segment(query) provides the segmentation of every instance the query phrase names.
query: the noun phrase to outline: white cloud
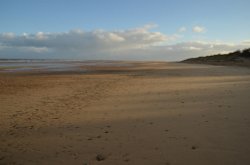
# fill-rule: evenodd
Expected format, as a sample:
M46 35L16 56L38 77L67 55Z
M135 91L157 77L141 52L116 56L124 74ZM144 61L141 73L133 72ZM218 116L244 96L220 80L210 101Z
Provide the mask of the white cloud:
M245 40L241 42L243 43L242 44L250 45L250 40Z
M38 59L49 58L76 59L91 60L102 59L106 60L110 59L117 60L179 60L192 57L209 55L224 52L234 51L238 49L242 49L250 47L250 42L246 41L239 43L228 43L217 41L202 41L177 42L180 36L176 34L168 35L158 32L152 32L151 29L157 25L147 25L143 27L125 30L115 31L96 30L92 31L84 31L80 29L72 30L67 32L55 33L49 33L39 32L35 34L29 34L25 33L21 35L16 35L12 33L4 33L0 34L0 58L40 58ZM172 44L174 40L176 43Z
M48 39L47 35L46 34L42 32L37 32L39 33L35 33L37 34L35 35L37 40L44 40Z
M198 51L203 49L199 47L189 46L187 47L183 47L184 49L191 50L197 50Z
M194 30L192 31L198 33L202 33L206 32L206 31L205 27L199 26L194 26L192 30Z
M155 28L159 27L158 26L157 24L151 23L152 24L147 24L143 26L143 29L149 30Z
M187 31L187 28L186 27L182 27L180 28L179 28L178 32L182 33Z

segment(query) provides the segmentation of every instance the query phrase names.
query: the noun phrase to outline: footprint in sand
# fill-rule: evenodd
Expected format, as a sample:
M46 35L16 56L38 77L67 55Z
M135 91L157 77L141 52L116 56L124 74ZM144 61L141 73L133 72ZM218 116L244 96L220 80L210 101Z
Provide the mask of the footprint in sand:
M106 157L102 154L97 154L96 159L98 161L102 161L106 159Z
M194 145L191 147L192 150L196 150L198 147Z
M155 124L153 122L149 122L150 126L151 125Z

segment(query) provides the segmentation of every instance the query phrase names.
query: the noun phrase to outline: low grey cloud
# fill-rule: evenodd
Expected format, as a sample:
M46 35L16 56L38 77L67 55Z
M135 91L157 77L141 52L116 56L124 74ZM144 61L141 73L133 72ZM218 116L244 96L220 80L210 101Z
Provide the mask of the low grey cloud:
M182 42L174 44L161 46L148 47L141 49L136 49L124 52L121 52L120 56L121 55L126 59L130 59L135 58L139 60L143 57L144 60L158 60L177 61L182 60L188 58L196 57L200 56L204 56L222 53L220 54L231 52L237 50L241 50L250 47L250 44L246 45L245 43L240 43L236 44L219 42L218 41L214 42L194 41L191 41L189 42Z
M241 43L235 44L219 42L205 42L197 41L183 42L172 44L174 40L178 41L179 37L175 35L168 35L158 32L153 32L151 29L157 26L155 25L147 25L143 27L125 30L113 31L98 30L90 31L84 31L80 29L59 33L49 33L39 32L35 34L29 34L25 33L21 35L17 35L13 33L4 33L0 34L0 58L22 58L43 59L47 58L56 59L73 59L94 60L98 59L107 60L111 59L116 60L180 60L186 58L224 52L232 51L245 48L250 45L250 43L245 41Z

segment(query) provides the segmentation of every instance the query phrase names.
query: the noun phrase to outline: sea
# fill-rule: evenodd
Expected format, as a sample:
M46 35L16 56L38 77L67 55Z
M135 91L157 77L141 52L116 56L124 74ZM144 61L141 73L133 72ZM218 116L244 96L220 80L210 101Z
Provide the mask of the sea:
M46 71L64 72L71 71L86 72L87 70L83 67L86 66L126 66L131 65L131 64L119 61L92 61L94 60L89 61L69 60L47 60L19 59L0 59L0 72L22 72L39 71L37 72Z

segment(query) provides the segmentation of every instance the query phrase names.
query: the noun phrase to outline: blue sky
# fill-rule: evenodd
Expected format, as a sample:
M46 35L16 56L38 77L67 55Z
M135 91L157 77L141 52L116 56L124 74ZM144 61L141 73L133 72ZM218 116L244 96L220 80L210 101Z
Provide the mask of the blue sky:
M69 34L69 38L72 38L70 31L78 29L78 30L92 32L101 29L109 34L118 31L126 31L133 29L143 28L149 34L160 33L168 38L164 42L161 37L159 42L154 41L146 46L156 50L156 44L169 46L172 44L173 47L181 44L198 42L204 44L218 43L223 44L236 44L230 50L234 48L242 48L242 42L248 43L250 36L250 14L249 10L250 0L212 0L208 1L194 0L96 0L27 0L23 1L17 0L0 0L0 32L3 36L0 40L0 45L4 45L0 50L0 57L4 57L16 54L11 56L21 56L25 53L21 51L7 53L6 49L12 46L9 41L6 41L6 34L15 34L16 40L20 40L20 38L24 33L31 36L39 33L45 35L49 38L49 34L65 32ZM79 50L74 58L80 58L82 53L84 57L89 53ZM227 49L223 50L221 49L213 52L222 52L230 51ZM42 43L39 48L45 48L46 44ZM50 51L56 53L54 48L49 47ZM137 53L144 54L140 50L136 50ZM50 56L49 54L45 55L40 52L46 58ZM202 52L198 53L193 55L203 55ZM124 37L125 34L115 33ZM183 57L181 55L172 60ZM153 26L149 28L144 27L149 25ZM101 57L113 58L104 55ZM94 56L99 59L99 54ZM156 59L163 56L159 55ZM131 54L125 57L133 56ZM24 46L29 48L29 45ZM204 54L210 52L203 52Z

